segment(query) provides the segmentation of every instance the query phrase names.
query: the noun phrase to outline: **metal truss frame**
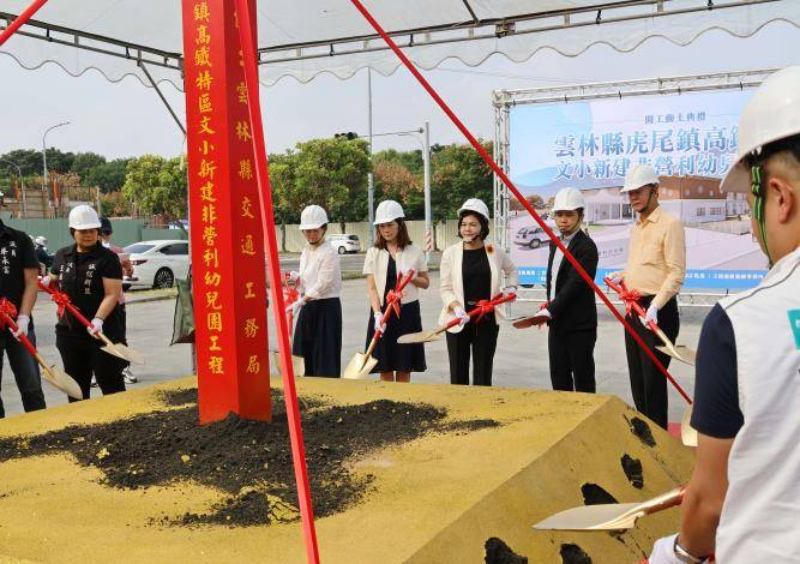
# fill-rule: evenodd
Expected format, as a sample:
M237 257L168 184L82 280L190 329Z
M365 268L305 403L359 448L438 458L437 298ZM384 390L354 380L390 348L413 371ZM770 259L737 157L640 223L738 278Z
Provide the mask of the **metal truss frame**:
M677 15L741 8L784 1L779 0L646 0L598 1L587 6L542 12L532 12L487 19L478 18L469 0L462 0L465 8L464 20L431 26L394 30L389 33L399 46L405 48L450 44L532 34L551 31L647 19L659 19ZM162 67L183 73L183 55L179 52L170 52L153 47L31 19L17 33L30 38L130 60L136 63ZM382 51L389 49L376 33L283 44L258 48L259 65L275 64ZM7 26L18 14L0 11L0 21L5 20Z
M492 97L495 121L494 132L495 159L507 174L510 168L510 116L512 108L519 105L565 103L608 98L655 95L679 95L683 93L704 91L755 88L777 68L751 70L610 82L590 83L553 87L494 91ZM502 246L506 251L510 251L509 220L509 192L495 174L494 185L494 202L496 243ZM725 293L680 293L679 305L689 307L712 307ZM544 301L544 289L535 288L521 290L519 301Z

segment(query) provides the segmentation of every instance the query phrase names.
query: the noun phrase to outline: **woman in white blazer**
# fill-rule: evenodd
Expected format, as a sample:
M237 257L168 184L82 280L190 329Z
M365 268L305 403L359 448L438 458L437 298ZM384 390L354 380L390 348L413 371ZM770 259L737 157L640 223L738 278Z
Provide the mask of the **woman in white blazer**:
M483 201L472 197L459 210L459 236L463 241L449 247L443 253L440 265L440 291L444 305L438 322L443 325L455 318L461 318L461 323L448 330L446 336L452 384L469 385L469 355L473 354L473 385L491 386L493 363L499 329L497 318L506 319L505 307L501 305L491 314L486 316L478 322L471 321L466 311L474 308L480 300L488 300L500 293L506 294L516 292L517 278L517 267L500 248L484 242L489 233L489 209ZM501 286L503 275L505 279L505 285Z
M421 372L426 370L424 344L398 345L396 340L404 334L422 331L420 307L418 299L418 289L425 289L430 285L423 251L411 242L404 220L404 212L399 203L387 199L378 206L374 223L376 227L375 245L367 251L363 271L367 278L368 295L372 313L368 322L366 342L368 346L376 330L384 332L372 354L379 361L372 372L379 372L382 381L410 382L410 372ZM405 275L412 268L416 274L403 291L400 316L393 315L386 321L383 316L388 292L395 288L398 274Z

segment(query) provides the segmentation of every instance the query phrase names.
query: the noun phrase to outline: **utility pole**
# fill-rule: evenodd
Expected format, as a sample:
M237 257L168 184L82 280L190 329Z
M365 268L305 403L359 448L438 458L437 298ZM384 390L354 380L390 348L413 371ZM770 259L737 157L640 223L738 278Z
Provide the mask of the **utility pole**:
M368 249L374 245L374 229L373 225L374 219L374 176L371 170L368 174L368 215L367 238ZM372 98L371 75L371 70L368 66L367 72L368 78L368 140L370 160L370 166L372 166L373 134L372 117Z
M42 140L43 164L43 175L42 188L43 194L47 195L49 200L49 194L47 190L48 180L48 174L46 154L46 136L50 131L59 127L65 126L71 123L67 121L55 125L45 130ZM55 215L55 208L54 213Z
M430 262L431 251L433 246L433 238L431 200L431 163L429 126L429 122L425 121L423 129L423 153L424 175L424 209L426 236L425 251L426 263Z

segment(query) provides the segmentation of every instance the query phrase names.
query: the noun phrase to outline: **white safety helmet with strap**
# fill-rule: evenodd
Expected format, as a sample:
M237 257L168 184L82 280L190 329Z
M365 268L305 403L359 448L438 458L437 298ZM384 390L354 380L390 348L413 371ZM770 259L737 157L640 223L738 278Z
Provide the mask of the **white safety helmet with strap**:
M77 230L98 229L102 226L97 212L91 207L85 204L74 207L70 212L68 222L69 228Z
M626 176L624 185L620 192L627 193L648 185L658 185L660 182L655 170L651 165L644 163L632 165Z
M481 200L477 198L470 198L458 209L457 213L460 217L463 211L470 211L475 212L479 214L488 220L490 220L490 213L488 208L486 204Z
M763 166L749 166L745 161L747 157L760 155L765 146L783 139L800 135L800 66L792 66L776 72L764 81L742 111L739 122L739 142L736 163L726 175L721 185L721 191L744 193L751 192L754 197L752 213L754 218L758 223L764 249L771 262L767 245L764 210Z
M320 205L309 205L302 210L299 230L307 230L318 229L328 224L329 222L326 212Z
M585 208L586 206L584 198L580 191L572 187L568 187L561 190L556 194L552 211L553 213L561 211L576 211L574 210Z
M376 210L375 219L373 224L376 226L383 224L389 223L398 219L402 219L405 217L402 206L397 202L393 200L385 200L379 204Z
M46 246L48 242L47 238L41 235L35 238L34 243L41 246Z

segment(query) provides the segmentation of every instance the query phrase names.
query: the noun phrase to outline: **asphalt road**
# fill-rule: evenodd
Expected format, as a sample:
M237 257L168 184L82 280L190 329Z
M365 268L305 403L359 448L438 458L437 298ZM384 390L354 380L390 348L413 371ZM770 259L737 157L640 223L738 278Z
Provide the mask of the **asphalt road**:
M191 374L190 345L170 345L174 300L128 304L129 345L147 355L147 365L133 367L140 382L132 387L146 386ZM494 382L496 386L550 389L546 329L517 330L505 324L501 329L494 368ZM625 402L631 402L622 328L609 312L601 311L596 354L598 393L619 395ZM342 295L344 319L342 362L346 364L354 353L364 349L367 323L370 316L363 279L344 281ZM34 311L40 353L51 363L60 363L54 333L55 307L48 299L40 299ZM418 383L448 383L449 377L445 339L426 345L428 371L412 374L412 381ZM678 342L696 348L699 331L707 309L686 307L681 309L682 325ZM435 328L441 305L438 293L438 273L431 274L431 289L420 294L424 328ZM22 412L21 402L7 363L3 379L2 396L9 417ZM673 361L670 372L689 393L693 393L694 376L692 368ZM670 420L679 421L686 405L677 393L670 391ZM54 406L66 403L64 395L44 383L48 405ZM522 315L537 310L539 303L520 303L513 306L513 315ZM357 266L363 259L363 254L344 258ZM270 321L270 334L274 336L274 329Z

